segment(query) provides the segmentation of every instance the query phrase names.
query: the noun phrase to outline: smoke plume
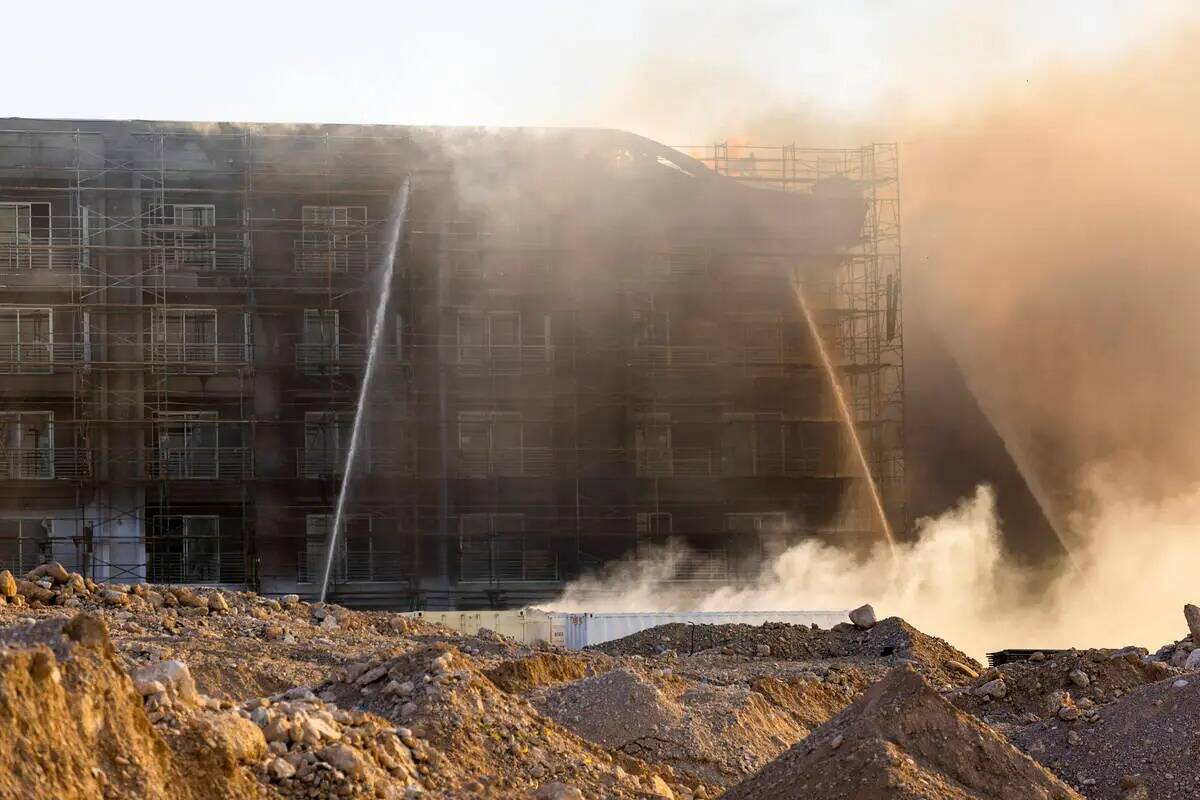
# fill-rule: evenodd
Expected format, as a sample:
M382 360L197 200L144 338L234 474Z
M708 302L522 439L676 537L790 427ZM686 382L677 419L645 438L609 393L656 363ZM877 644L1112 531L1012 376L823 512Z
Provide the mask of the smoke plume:
M932 115L891 113L869 133L901 142L906 314L910 360L923 358L914 330L927 330L961 367L972 393L1071 555L1046 570L1033 571L1012 545L1023 537L997 515L993 490L982 487L952 510L917 522L919 537L892 561L880 552L863 561L819 543L804 543L775 558L753 588L728 587L702 600L700 608L848 607L869 601L979 654L982 648L1017 646L1160 644L1180 635L1180 605L1200 599L1188 572L1200 558L1200 317L1194 310L1200 294L1200 231L1191 194L1200 177L1200 151L1191 146L1200 106L1200 30L1188 27L1102 64L1052 66L978 90L973 97ZM693 602L660 589L668 554L658 561L570 587L563 603L596 608L617 587L628 605L648 609ZM739 121L736 139L755 142L812 141L805 114L776 109ZM956 429L928 392L924 405L908 412L933 431ZM959 479L980 465L966 461L927 465L922 480ZM858 122L844 141L871 129Z

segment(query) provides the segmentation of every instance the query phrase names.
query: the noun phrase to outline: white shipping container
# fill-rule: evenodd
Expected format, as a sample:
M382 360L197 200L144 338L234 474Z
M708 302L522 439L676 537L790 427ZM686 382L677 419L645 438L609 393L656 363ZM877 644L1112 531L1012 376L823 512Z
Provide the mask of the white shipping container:
M429 611L409 612L403 615L441 624L469 635L486 628L526 644L545 641L572 649L579 649L613 640L647 629L670 623L762 625L767 622L779 622L806 626L814 623L825 629L842 622L848 622L848 611L714 611L579 613L547 611L535 607L517 610L495 611Z
M552 641L572 649L577 649L610 641L647 629L670 623L762 625L767 622L779 622L807 626L814 623L825 629L842 622L849 622L848 611L811 611L766 611L698 612L692 611L670 612L585 613L550 612Z
M552 633L551 615L538 609L527 609L495 611L429 611L407 612L404 616L422 619L434 623L438 623L468 635L476 634L481 629L489 629L527 644L532 644L539 641L551 641Z

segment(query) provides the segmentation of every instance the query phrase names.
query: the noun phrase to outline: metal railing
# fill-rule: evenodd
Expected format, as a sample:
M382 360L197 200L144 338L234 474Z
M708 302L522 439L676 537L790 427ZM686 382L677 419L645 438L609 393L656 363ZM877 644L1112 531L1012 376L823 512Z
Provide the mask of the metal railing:
M85 448L54 447L50 448L0 448L0 480L23 480L76 479L89 477L92 473L90 451Z
M345 274L360 273L369 270L375 248L369 244L345 244L337 245L308 242L297 240L294 244L294 270L299 273L333 274Z
M416 459L413 451L397 448L363 448L357 455L356 472L404 477L416 474ZM296 448L297 477L307 479L328 479L341 477L345 471L348 448Z
M466 477L489 477L500 476L523 477L553 477L556 473L556 461L552 447L527 447L523 448L489 449L459 449L460 474Z
M227 368L244 366L253 361L253 351L251 346L245 343L208 343L196 344L152 342L150 348L152 370L156 372L182 374L213 374L223 367Z
M458 353L459 371L464 374L522 374L542 372L553 369L556 359L560 354L554 346L540 345L515 345L459 346Z
M459 583L552 583L560 580L558 552L534 546L529 537L518 535L497 535L465 541L460 558Z
M352 548L334 559L331 577L332 583L375 582L407 582L413 578L414 572L411 552L395 548L377 549L373 543L368 551L356 551ZM298 551L296 581L303 584L321 580L324 568L324 548Z
M194 228L166 225L149 225L144 227L143 243L146 247L146 263L149 268L157 270L237 273L246 271L248 263L245 240L241 234L231 233L217 233L201 228Z
M89 361L91 354L89 346L79 343L34 342L36 343L0 343L0 373L9 374L45 374L52 373L56 367L66 367Z
M246 447L182 447L178 448L154 448L146 450L144 461L146 477L156 479L195 479L236 480L253 477L253 450Z
M56 234L50 242L33 243L5 241L0 243L0 273L17 273L37 270L58 269L72 269L79 264L80 250L78 238L68 235L63 236Z

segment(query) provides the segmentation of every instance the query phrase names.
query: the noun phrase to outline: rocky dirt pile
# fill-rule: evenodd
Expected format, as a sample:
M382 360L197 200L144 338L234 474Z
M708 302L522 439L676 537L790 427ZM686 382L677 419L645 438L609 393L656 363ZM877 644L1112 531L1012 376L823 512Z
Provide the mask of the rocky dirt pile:
M1145 684L1162 680L1175 672L1164 663L1144 660L1145 651L1134 647L1121 650L1067 650L1048 656L1036 653L1028 660L1014 662L984 671L970 687L955 692L952 697L956 705L981 717L991 724L1028 724L1047 718L1096 720L1100 707Z
M68 620L55 620L0 630L0 746L0 796L7 798L84 797L103 798L250 798L262 794L251 773L240 768L242 750L233 737L224 735L225 727L213 725L204 748L181 753L172 750L144 713L140 694L118 663L103 624L84 614Z
M530 697L536 709L581 736L611 750L635 756L655 766L667 766L675 775L685 777L696 796L708 796L713 789L731 786L807 735L812 724L826 720L851 701L844 687L820 679L784 681L763 679L751 686L722 686L681 678L666 669L623 667L589 678L545 688Z
M1013 741L1092 800L1171 800L1200 797L1200 770L1197 765L1200 754L1200 673L1190 673L1137 688L1099 710L1097 723L1089 724L1081 720L1049 719L1014 733Z
M544 686L581 679L612 668L612 660L561 653L546 652L519 659L504 661L485 671L485 675L502 691L517 694L523 694Z
M907 665L894 670L842 713L814 731L809 737L723 796L728 800L922 800L1078 800L1079 795L982 723L953 707Z
M487 797L522 797L547 787L544 795L579 790L587 797L632 798L693 796L689 786L670 783L672 779L634 759L587 742L537 712L528 701L500 690L480 669L474 660L452 645L442 643L395 650L349 666L317 690L320 698L344 708L356 707L373 712L403 726L428 743L425 761L417 767L428 788L454 796Z
M892 666L907 662L938 687L959 685L981 670L979 664L941 639L922 633L898 618L892 617L865 627L845 623L830 629L770 622L760 626L738 624L693 626L675 623L643 631L596 646L597 650L615 656L656 656L690 653L719 653L726 656L783 660L860 660Z

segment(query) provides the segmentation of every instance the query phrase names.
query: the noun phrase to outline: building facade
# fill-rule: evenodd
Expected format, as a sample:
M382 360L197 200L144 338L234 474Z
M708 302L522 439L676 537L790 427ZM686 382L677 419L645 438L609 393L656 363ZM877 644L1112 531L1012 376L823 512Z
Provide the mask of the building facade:
M219 584L275 592L317 593L325 565L333 508L347 474L347 522L331 557L331 595L343 602L398 608L502 606L547 599L583 572L673 543L687 544L664 578L704 586L748 576L767 553L809 536L856 544L877 540L881 524L866 499L864 461L854 455L796 291L804 293L848 398L891 524L904 529L902 325L895 146L831 150L713 148L689 155L618 131L434 130L377 126L294 126L16 120L0 125L0 566L23 570L52 557L99 580ZM346 466L399 185L412 186L370 393L363 403L363 445L354 464Z

